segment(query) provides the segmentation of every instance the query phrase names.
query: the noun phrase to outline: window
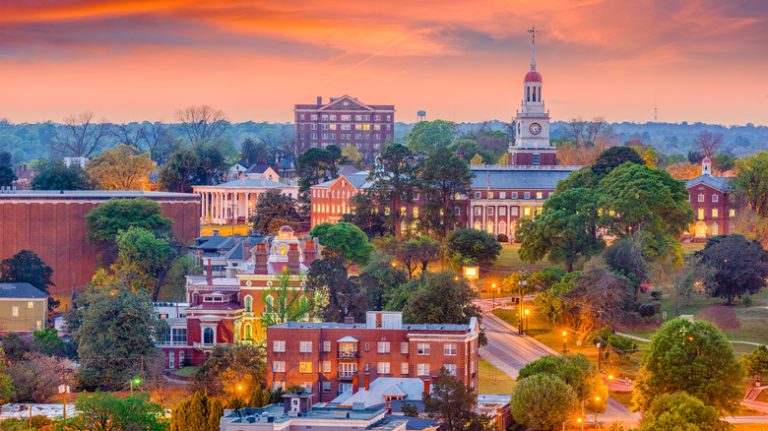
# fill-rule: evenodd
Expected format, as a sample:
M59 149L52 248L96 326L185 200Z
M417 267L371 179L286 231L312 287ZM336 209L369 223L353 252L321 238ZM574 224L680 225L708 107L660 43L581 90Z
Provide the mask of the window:
M474 198L476 199L480 199L481 197L481 193L479 192L474 192Z
M729 209L729 217L735 217L736 213L735 209Z
M488 196L487 198L489 199L493 199L493 192L489 191L487 192Z
M543 192L536 192L536 199L543 199Z
M409 346L408 342L401 342L400 351L401 349L401 354L408 354L409 350Z
M276 373L280 373L285 372L286 368L285 365L285 361L273 361L273 369L272 371Z
M374 121L381 121L381 115L374 115Z
M327 360L326 360L322 362L322 372L326 373L330 373L331 371L331 361Z
M317 114L311 114L310 119L313 120L317 120Z
M506 216L507 214L507 207L503 206L505 207L499 207L498 212L500 216Z
M530 217L532 213L531 208L532 207L524 207L523 210L523 215L526 217Z
M172 328L172 341L175 343L179 343L186 344L187 340L187 329L185 328Z
M312 373L312 362L300 362L299 365L299 372L302 373Z
M494 207L487 207L487 213L489 216L493 216L494 212Z
M323 341L322 351L325 352L330 352L331 350L331 342L328 340L324 340L326 341Z
M715 218L719 217L719 210L717 208L713 208L711 212L712 213L712 217Z
M185 366L184 361L185 363L185 352L183 351L179 351L178 356L179 366L181 367Z
M34 307L34 302L32 301L28 301L27 304L28 309L33 309Z
M18 306L13 306L12 309L12 317L18 317L19 315L19 310Z
M455 376L457 375L457 368L456 364L443 364L443 367L447 370L450 375Z
M369 351L369 343L364 343L364 351L367 352Z
M697 211L697 219L700 220L704 220L704 210L703 208L699 208Z
M323 393L329 393L331 390L331 382L329 381L323 381L322 384L322 389Z
M428 363L420 363L418 364L417 365L417 376L429 376L430 372L430 364Z
M479 216L481 213L481 208L479 206L475 206L474 208L473 206L473 213L475 216Z
M419 216L419 207L413 207L412 213L414 218L418 218Z
M327 114L323 114L322 116L321 114L321 120L323 121L327 121L329 120L329 116Z
M540 158L540 154L533 154L532 157L532 164L535 165L540 165L541 161Z
M530 192L525 192L524 195L524 199L529 200L527 199L531 199L531 195Z
M386 375L390 374L390 362L378 362L377 365L377 373Z
M273 312L274 308L274 299L271 295L267 295L266 298L265 303L266 301L265 311L269 313Z
M174 368L175 366L175 361L174 352L170 351L168 357L168 368Z
M704 202L705 197L703 193L699 193L697 197L698 198L698 202Z
M379 341L377 344L377 353L382 354L389 354L390 352L390 342L386 341Z
M714 203L718 202L719 200L719 195L715 194L714 193L711 197L711 201Z
M310 341L300 341L299 350L300 353L311 353L312 351L312 342Z
M214 332L213 328L208 327L204 329L203 334L203 344L212 344L215 342L214 338Z
M400 371L402 375L406 375L409 374L409 365L407 362L403 362L402 364L401 362L401 367Z
M428 343L417 343L417 355L429 355L430 353L430 344Z
M455 356L457 353L457 345L454 343L448 343L444 344L444 355L449 356Z
M248 341L252 341L252 324L248 323L244 325L244 331L243 329L244 336L244 340Z
M499 199L505 199L506 197L506 193L505 191L501 191L500 193L499 191Z
M273 341L273 352L277 353L281 353L286 351L286 344L284 340L277 340Z
M516 192L512 192L511 195L511 199L518 199L518 193Z
M348 114L344 114L340 115L340 120L343 121L350 121L352 120L352 116Z
M245 312L252 312L252 297L249 295L245 297L245 299L244 304Z

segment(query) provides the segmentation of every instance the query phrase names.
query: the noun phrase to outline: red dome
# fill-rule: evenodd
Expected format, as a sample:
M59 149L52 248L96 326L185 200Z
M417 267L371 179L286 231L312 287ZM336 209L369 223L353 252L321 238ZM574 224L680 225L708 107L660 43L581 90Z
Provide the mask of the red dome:
M705 157L702 161L702 163L711 163L711 159L709 157Z
M529 71L526 75L524 81L525 82L542 82L542 77L540 73L536 71Z

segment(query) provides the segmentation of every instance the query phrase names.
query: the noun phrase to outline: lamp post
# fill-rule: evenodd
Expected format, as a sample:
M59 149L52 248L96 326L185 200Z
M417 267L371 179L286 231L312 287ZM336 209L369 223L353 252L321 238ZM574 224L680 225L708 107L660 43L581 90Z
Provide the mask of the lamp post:
M563 353L564 355L567 354L567 331L565 330L562 331L563 343Z
M574 419L569 419L563 422L562 425L562 430L565 431L565 427L566 423L570 422L575 420L577 423L582 424L582 428L583 426L583 421L581 417Z
M141 379L137 377L136 378L132 378L130 381L130 394L132 398L134 394L134 385L136 385L138 389L138 387L141 383Z
M519 314L519 327L518 329L519 335L523 335L523 326L522 328L523 322L523 289L526 284L525 272L521 272L521 279L519 283L519 303L518 303L520 311Z
M529 321L528 319L530 312L529 308L524 310L525 320L525 328L524 332L529 330Z
M495 309L495 300L496 288L496 284L495 282L491 284L492 292L492 309Z

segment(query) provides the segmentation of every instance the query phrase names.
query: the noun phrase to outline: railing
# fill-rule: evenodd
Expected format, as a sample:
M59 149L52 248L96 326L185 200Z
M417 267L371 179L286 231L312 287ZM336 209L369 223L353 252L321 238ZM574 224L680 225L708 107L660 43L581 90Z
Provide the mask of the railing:
M358 357L358 352L356 351L349 351L345 352L341 351L339 352L338 353L338 359L357 359Z
M341 380L352 380L355 375L357 375L357 371L339 371L338 374L338 379Z

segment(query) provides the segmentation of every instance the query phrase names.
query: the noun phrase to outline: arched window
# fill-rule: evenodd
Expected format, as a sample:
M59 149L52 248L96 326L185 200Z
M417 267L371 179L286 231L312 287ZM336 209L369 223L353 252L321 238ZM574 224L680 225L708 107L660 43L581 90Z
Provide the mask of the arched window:
M244 307L246 312L252 312L252 297L249 295L248 294L245 298L244 303Z
M488 220L486 226L486 230L488 234L494 235L494 222L490 220Z
M476 230L482 230L482 224L479 220L475 220L473 228Z
M267 295L266 299L265 300L266 304L265 311L270 313L274 311L274 299L271 295Z
M248 323L244 325L244 334L243 336L244 340L248 341L252 341L252 324Z
M214 332L212 328L209 327L204 329L203 334L203 344L213 344L214 342Z

